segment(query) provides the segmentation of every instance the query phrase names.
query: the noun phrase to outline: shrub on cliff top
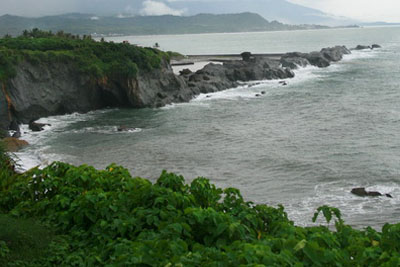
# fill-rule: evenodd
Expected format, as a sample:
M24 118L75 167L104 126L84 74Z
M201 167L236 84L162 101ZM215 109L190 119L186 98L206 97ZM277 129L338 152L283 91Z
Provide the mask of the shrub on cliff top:
M281 206L277 208L245 202L239 191L233 188L220 189L204 178L195 179L192 183L186 185L182 176L164 172L155 184L140 178L133 178L125 168L112 165L101 171L88 166L75 167L68 164L56 162L42 170L36 168L18 176L8 188L0 191L0 208L5 212L18 218L31 217L39 219L55 230L57 235L46 248L46 256L19 263L28 266L137 266L238 266L242 265L265 266L399 266L400 225L385 225L381 233L370 228L360 231L344 224L337 209L324 206L318 210L329 221L336 216L336 231L330 231L326 226L310 227L297 227L289 219ZM11 260L8 265L15 265Z
M69 34L61 33L54 34L33 29L31 32L25 30L22 36L14 38L4 38L0 39L0 80L4 81L14 76L15 72L14 68L17 63L24 59L34 64L53 62L70 62L75 63L81 72L97 77L107 76L114 77L133 78L141 71L150 71L153 69L159 68L163 59L169 60L169 55L156 49L139 47L124 43L102 42L97 42L87 36L83 38Z

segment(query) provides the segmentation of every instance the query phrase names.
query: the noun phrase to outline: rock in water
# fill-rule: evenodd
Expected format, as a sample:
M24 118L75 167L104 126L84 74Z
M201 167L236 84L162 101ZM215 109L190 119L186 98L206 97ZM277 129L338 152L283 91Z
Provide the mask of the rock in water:
M17 132L20 132L20 128L19 125L16 120L12 120L10 124L9 129L10 130Z
M7 137L3 139L3 141L5 145L6 150L10 152L16 152L25 147L29 145L29 143L23 140L18 139L13 137Z
M371 49L374 49L381 48L381 46L377 44L373 44L371 47Z
M51 124L37 123L33 120L32 119L29 123L29 129L30 129L35 132L36 130L36 132L41 131L43 131L45 126L51 126Z
M358 50L371 49L371 47L369 46L362 45L358 45L354 48L352 49L354 50Z
M363 197L370 196L374 197L383 196L383 194L379 192L375 191L366 191L366 189L364 188L353 188L351 191L351 193L356 195L359 196ZM391 198L393 197L389 194L386 194L384 195L388 197Z

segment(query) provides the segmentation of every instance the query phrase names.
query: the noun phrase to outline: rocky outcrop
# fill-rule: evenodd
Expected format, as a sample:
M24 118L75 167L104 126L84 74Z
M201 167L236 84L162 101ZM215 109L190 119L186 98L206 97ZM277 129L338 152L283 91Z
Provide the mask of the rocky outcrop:
M377 44L373 44L370 46L362 45L358 45L354 48L350 49L353 50L359 50L372 49L376 49L381 48L381 46Z
M375 191L366 191L366 189L364 188L355 188L351 190L351 193L358 196L365 197L369 196L373 197L384 196L391 198L393 197L389 194L383 194L379 192Z
M0 135L6 136L5 131L11 126L15 128L15 122L26 123L41 117L77 112L83 112L108 107L130 107L134 108L153 107L160 107L175 102L187 102L200 93L209 93L236 87L242 82L270 79L285 79L294 77L293 69L302 66L313 65L319 67L328 67L330 63L341 60L344 55L351 52L343 46L337 46L332 48L324 48L320 52L302 53L295 52L284 54L280 60L276 60L266 57L253 55L248 52L242 54L244 60L234 60L218 64L210 63L200 70L193 73L187 70L183 71L180 75L175 75L167 61L163 61L160 67L151 71L139 71L137 77L133 79L124 79L120 77L110 77L94 78L79 72L73 62L50 62L33 64L26 61L20 62L16 69L16 76L2 85L0 92L0 131Z
M190 99L192 95L188 94L184 80L176 76L167 62L163 62L160 68L150 72L141 72L136 79L123 79L106 77L99 79L92 78L79 72L73 62L67 63L48 62L35 65L23 60L18 66L15 77L4 84L0 94L0 127L3 131L3 138L6 134L5 130L9 129L13 120L19 123L27 123L38 118L75 112L83 112L108 107L131 107L135 108L163 106L176 100L182 95L184 100Z
M280 61L283 67L287 67L293 69L300 67L304 67L308 65L312 65L321 68L330 66L331 62L336 62L342 60L343 56L352 52L344 46L337 46L330 48L323 48L320 52L314 51L316 52L306 53L294 52L283 55Z

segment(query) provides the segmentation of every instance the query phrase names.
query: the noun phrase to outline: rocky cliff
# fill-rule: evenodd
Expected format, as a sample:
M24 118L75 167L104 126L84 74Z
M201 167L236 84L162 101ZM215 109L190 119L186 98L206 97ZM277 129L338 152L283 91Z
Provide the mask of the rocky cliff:
M245 81L269 79L282 79L295 77L291 69L310 64L320 67L329 66L330 62L340 60L344 54L351 53L347 48L339 46L338 47L323 49L319 52L305 53L289 53L283 56L279 62L265 57L253 57L248 55L244 60L238 60L227 62L222 65L210 64L195 73L188 71L179 76L174 74L167 60L162 61L160 68L144 71L139 71L135 78L117 78L113 77L94 78L77 70L74 62L59 62L55 61L36 64L23 60L16 66L16 76L3 83L0 92L0 128L3 132L9 128L12 122L25 123L42 117L77 112L87 112L91 110L109 107L130 107L134 108L153 107L160 107L173 102L187 102L200 93L210 93L238 86L239 81Z

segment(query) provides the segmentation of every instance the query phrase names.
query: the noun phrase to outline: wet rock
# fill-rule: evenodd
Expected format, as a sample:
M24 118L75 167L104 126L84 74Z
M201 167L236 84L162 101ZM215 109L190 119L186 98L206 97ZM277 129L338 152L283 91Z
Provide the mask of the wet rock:
M308 54L306 54L305 58L309 61L311 65L316 66L320 68L322 68L330 66L330 62L329 59L325 58L321 52L312 52Z
M252 56L251 52L245 52L241 53L242 60L245 61L251 61L252 57Z
M258 97L262 96L259 94L254 95L257 97Z
M358 50L371 49L371 46L361 45L357 45L356 47L351 50Z
M342 60L343 56L343 55L350 54L351 54L350 50L349 50L344 46L334 46L336 47L328 48L323 48L320 52L324 58L329 59L327 60L336 62Z
M261 95L262 93L263 95L267 93L265 91L261 91Z
M186 68L180 71L179 72L180 75L188 75L192 73L192 71L190 69Z
M20 132L20 128L18 122L16 120L12 120L9 126L9 130L17 132Z
M14 132L12 136L14 138L20 138L21 136L21 132L19 131L15 132Z
M29 129L35 132L42 131L43 131L45 126L51 126L51 124L37 123L33 120L32 119L29 123Z
M3 142L7 151L12 152L16 152L29 145L29 143L24 140L21 140L17 138L11 137L7 137L3 139Z
M373 44L371 47L371 49L374 49L381 48L381 46L377 44Z
M305 67L308 65L310 65L310 63L306 58L300 57L282 57L280 61L280 62L282 65L282 67L284 67L292 69L297 69L300 67Z
M351 191L352 194L363 197L370 196L374 197L383 196L383 194L379 192L375 191L366 191L366 189L364 188L353 188ZM393 197L389 194L385 194L386 197L392 198Z

